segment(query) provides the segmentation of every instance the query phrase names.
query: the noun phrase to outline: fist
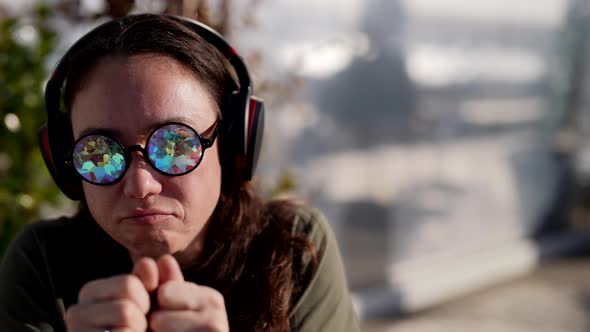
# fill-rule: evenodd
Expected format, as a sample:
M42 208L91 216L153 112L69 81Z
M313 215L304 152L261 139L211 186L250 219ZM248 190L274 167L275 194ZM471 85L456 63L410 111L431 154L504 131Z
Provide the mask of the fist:
M215 332L223 332L230 331L223 296L219 292L212 288L185 281L177 261L170 254L160 258L157 262L159 276L157 292L157 298L158 308L150 315L149 326L154 332L208 331Z
M157 332L206 331L225 332L230 330L223 295L214 289L185 281L179 265L171 255L164 255L156 261L150 258L143 258L136 262L132 274L91 281L82 288L79 295L79 302L68 309L65 319L68 331L95 331L102 332L106 330L121 332L143 332L150 331ZM150 303L150 293L154 299Z

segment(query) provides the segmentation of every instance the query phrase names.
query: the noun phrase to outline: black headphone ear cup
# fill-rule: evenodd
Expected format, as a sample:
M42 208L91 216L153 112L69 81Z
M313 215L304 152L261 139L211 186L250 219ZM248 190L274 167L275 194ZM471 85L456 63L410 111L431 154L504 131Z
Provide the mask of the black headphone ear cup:
M83 197L82 184L80 179L71 165L66 162L68 155L68 150L72 142L73 137L67 114L60 114L54 117L50 117L49 123L40 128L39 135L41 151L46 164L55 182L65 195L72 200L79 200Z
M55 165L51 151L49 140L47 122L40 127L38 134L38 141L41 153L46 166L55 182L57 182L56 166Z
M246 102L237 95L233 95L228 98L226 106L228 111L221 123L222 140L224 140L223 149L231 150L231 162L235 163L239 176L242 181L248 181L252 179L259 157L260 149L263 137L264 127L264 104L261 98L251 96Z
M246 138L246 146L247 152L246 157L247 163L244 172L244 176L245 180L251 180L256 168L259 157L261 147L263 138L265 114L264 113L264 103L262 99L253 96L250 98L249 113L247 127L245 128Z

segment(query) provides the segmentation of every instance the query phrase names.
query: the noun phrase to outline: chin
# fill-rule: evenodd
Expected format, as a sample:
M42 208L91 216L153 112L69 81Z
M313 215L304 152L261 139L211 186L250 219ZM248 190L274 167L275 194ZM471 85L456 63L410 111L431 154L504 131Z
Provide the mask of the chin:
M139 240L137 241L133 241L130 245L126 246L132 257L148 257L156 259L163 255L167 254L171 254L174 252L174 248L170 246L170 244L165 241L160 241L152 239L145 239Z

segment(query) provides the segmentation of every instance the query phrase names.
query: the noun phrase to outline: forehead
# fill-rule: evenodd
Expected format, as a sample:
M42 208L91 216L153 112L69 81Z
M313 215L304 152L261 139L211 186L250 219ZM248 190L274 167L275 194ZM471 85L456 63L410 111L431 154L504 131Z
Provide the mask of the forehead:
M219 115L219 107L203 83L196 79L190 71L175 60L165 56L150 54L127 57L113 57L104 59L95 66L78 92L74 96L71 113L73 130L76 137L83 131L93 128L107 129L132 135L143 134L151 128L165 122L182 120L198 131L208 128Z

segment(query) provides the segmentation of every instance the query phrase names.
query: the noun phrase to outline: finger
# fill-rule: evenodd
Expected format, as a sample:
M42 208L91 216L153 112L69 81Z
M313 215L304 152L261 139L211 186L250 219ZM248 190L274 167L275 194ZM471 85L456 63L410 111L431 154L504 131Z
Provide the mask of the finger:
M111 300L122 299L128 299L134 302L137 306L144 314L148 312L150 307L150 300L149 295L142 282L135 275L121 275L105 279L100 279L89 282L83 286L79 294L79 303L92 303Z
M150 328L155 332L169 332L200 331L223 332L229 332L229 324L225 312L208 311L204 312L197 312L186 310L183 311L171 310L156 311L151 317L149 323Z
M97 328L87 328L82 330L78 329L74 330L77 332L138 332L134 330L129 328L110 328L106 329L103 327L99 327ZM143 332L145 331L140 331Z
M71 331L80 332L138 332L130 328L110 328L98 327L94 327L92 328L82 328L84 329L77 328ZM70 329L70 327L67 328ZM140 331L143 332L145 331Z
M145 289L150 292L156 289L158 285L158 267L154 259L145 257L135 263L132 274L138 277L143 284Z
M161 257L157 261L159 276L159 286L171 280L184 281L184 278L182 272L178 263L174 257L170 255L165 255Z
M129 329L133 331L145 331L147 327L147 320L144 313L140 311L133 301L126 299L117 299L117 300L95 303L84 303L75 305L71 307L66 311L65 320L69 331L81 331L94 328L101 328L103 332L105 327L114 327L115 329Z
M216 310L225 311L225 304L223 296L216 290L212 288L188 282L171 281L159 287L158 292L158 301L160 308L171 310L191 310L195 311L202 310Z

